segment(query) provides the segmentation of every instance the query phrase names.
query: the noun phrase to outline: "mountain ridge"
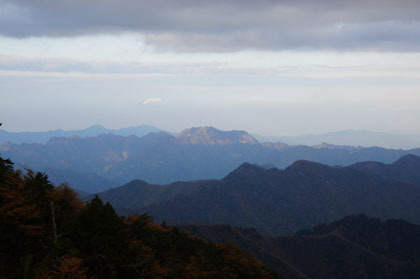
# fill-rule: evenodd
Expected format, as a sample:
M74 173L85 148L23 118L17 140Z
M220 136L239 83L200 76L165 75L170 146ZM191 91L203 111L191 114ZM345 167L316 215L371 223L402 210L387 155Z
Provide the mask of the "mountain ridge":
M303 145L318 145L326 142L330 144L337 145L363 146L364 147L381 146L381 147L398 149L403 148L403 149L420 147L419 135L411 134L405 134L364 130L342 130L340 131L336 131L320 134L310 134L294 136L283 136L267 138L273 141L279 141L290 145L294 145L298 144Z
M350 214L366 213L374 217L389 218L402 218L415 223L420 223L420 203L420 187L408 183L347 167L338 168L304 160L300 160L284 170L272 168L268 170L248 163L244 163L220 180L207 180L180 182L168 185L143 185L149 192L146 196L155 197L146 204L136 199L136 195L144 197L142 193L119 194L118 188L98 194L101 198L112 203L115 207L122 208L129 203L117 201L119 195L130 197L131 208L124 208L136 213L148 212L157 220L177 223L194 222L211 224L220 223L228 223L238 226L252 226L265 233L289 233L324 222L330 222ZM166 195L162 195L162 189L172 189Z
M308 278L376 278L417 278L420 274L420 256L418 252L420 248L420 226L398 219L382 220L361 215L351 215L330 223L318 225L306 230L287 236L269 236L259 234L255 229L249 228L236 227L229 225L204 225L190 224L178 225L177 227L187 231L194 236L221 243L230 242L251 252L258 258L287 279Z
M303 146L288 146L260 144L252 138L248 141L249 134L242 131L221 131L214 128L204 128L199 133L196 127L192 136L187 136L185 141L180 137L162 131L155 133L150 133L142 137L107 134L82 138L77 136L52 138L46 144L22 144L4 143L0 145L0 151L2 155L30 168L38 170L53 169L71 171L75 173L92 173L121 185L135 179L142 179L154 184L166 184L178 181L183 181L203 179L221 179L244 162L279 168L286 168L296 161L301 159L315 161L332 166L347 166L363 161L375 160L385 163L390 163L409 153L420 155L420 149L406 150L397 150L378 148L357 148L322 146L315 147ZM68 180L76 180L69 172ZM72 185L76 188L82 188L78 185ZM245 142L240 141L245 137ZM210 129L212 134L208 136Z
M366 162L362 162L349 166L351 168L368 173L378 175L389 178L414 184L420 186L420 157L412 154L407 154L402 157L391 164L386 164L379 162L372 161Z
M84 129L72 130L65 130L59 129L40 132L11 132L1 129L0 130L0 143L9 142L18 144L23 143L40 143L44 144L48 142L51 138L58 138L65 137L78 136L81 138L96 136L103 134L113 134L123 136L128 136L133 135L141 137L151 132L157 132L161 131L161 130L153 126L148 125L132 126L126 128L116 129L109 129L97 124L88 127Z

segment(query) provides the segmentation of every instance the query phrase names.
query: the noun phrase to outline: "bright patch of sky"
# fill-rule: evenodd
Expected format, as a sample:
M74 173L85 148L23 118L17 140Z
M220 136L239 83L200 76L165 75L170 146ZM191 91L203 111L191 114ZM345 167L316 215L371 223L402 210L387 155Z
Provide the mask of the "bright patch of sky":
M208 68L239 71L252 70L265 70L266 74L289 75L301 75L310 74L314 77L343 77L362 76L369 77L376 76L381 77L388 76L412 78L419 78L420 65L416 62L420 61L420 54L416 52L357 52L345 51L341 52L333 51L263 51L209 52L173 52L156 50L153 46L146 45L141 35L135 34L126 34L122 35L100 35L64 38L29 38L21 39L0 37L0 70L7 71L9 66L14 64L29 62L65 64L73 64L75 71L88 71L84 69L78 69L77 66L84 63L93 65L89 72L101 72L100 65L112 64L126 66L128 72L137 72L129 66L137 63L138 67L162 67L161 71L165 71L165 67L186 67L192 69Z
M319 1L322 5L314 6L312 1L302 1L302 5L285 2L284 6L268 0L259 2L247 1L238 10L234 2L217 1L200 5L195 2L163 2L127 2L125 6L111 0L103 4L95 0L88 2L93 6L82 9L72 1L64 1L62 6L46 1L16 1L0 0L1 15L0 26L0 117L5 129L12 131L58 129L76 129L99 123L112 129L147 123L171 131L179 131L187 127L210 125L222 129L241 129L264 135L277 136L327 132L336 130L357 129L420 134L420 43L416 34L420 34L420 23L417 1L405 0L399 5L389 1L379 9L376 1L333 4L327 0ZM98 15L93 18L91 11L96 10ZM144 14L134 14L133 9Z

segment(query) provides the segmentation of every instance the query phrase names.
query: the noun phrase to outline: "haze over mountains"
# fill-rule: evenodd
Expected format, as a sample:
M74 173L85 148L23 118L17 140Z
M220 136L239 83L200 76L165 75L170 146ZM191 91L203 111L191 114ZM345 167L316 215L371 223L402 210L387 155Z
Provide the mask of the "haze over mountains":
M319 134L306 134L295 136L275 136L253 135L259 142L280 142L292 145L318 145L322 143L327 143L337 145L343 145L369 147L374 146L389 148L404 149L416 148L420 146L420 136L416 135L381 132L377 132L365 130L345 130ZM45 143L53 137L63 137L78 136L83 138L97 136L101 134L111 134L123 136L129 136L134 135L140 137L152 132L160 132L162 130L153 126L147 125L133 126L116 130L106 128L100 125L94 125L84 129L74 130L65 130L59 129L51 131L39 132L9 132L0 128L0 143L7 141L14 143ZM206 127L199 127L195 128L182 130L180 135L187 131L195 133Z
M270 137L269 139L294 145L298 144L307 145L316 145L322 143L328 143L338 145L345 145L369 147L374 146L378 146L388 148L401 148L403 149L416 148L420 146L420 135L411 134L403 134L382 132L378 132L363 130L345 130L341 131L337 131L321 134L311 134L295 136Z
M380 176L366 168L351 166L343 168L332 167L318 163L300 160L284 170L268 169L245 163L222 179L190 182L180 182L165 186L151 185L143 181L133 181L123 186L98 194L101 198L126 212L138 213L147 212L157 220L178 223L230 224L245 227L253 227L261 232L273 234L290 233L322 223L331 222L352 214L367 214L368 216L384 218L402 218L408 221L420 224L420 180L415 175L407 178L412 184L397 180L399 172L391 172L388 177ZM420 157L407 155L387 167L396 170L407 167L420 169Z
M0 147L1 157L8 157L17 162L16 167L45 171L56 184L66 181L89 200L92 196L87 193L98 193L99 197L113 205L121 215L147 213L158 222L163 222L189 230L192 234L215 241L230 241L254 254L285 278L393 278L397 277L414 278L420 274L418 243L420 216L420 148L408 150L353 146L324 143L311 146L286 144L281 142L260 142L245 131L223 131L210 127L198 127L184 130L176 135L162 131L154 132L141 136L108 133L90 136L86 133L74 136L50 138L46 143L3 143ZM363 216L347 216L355 214L365 214L371 217L386 219L405 219L382 222Z
M150 133L142 137L132 136L120 136L112 134L103 134L96 136L82 138L78 136L50 138L47 143L17 144L8 142L0 145L0 152L5 157L9 157L20 165L32 169L51 172L54 182L69 181L72 187L90 193L124 184L134 179L141 179L153 184L165 184L181 180L220 179L245 162L263 165L269 164L279 168L284 168L301 159L315 161L333 166L338 165L344 166L363 161L377 161L389 164L405 154L415 154L420 155L420 149L404 150L387 149L378 147L367 148L324 144L313 146L292 146L278 142L272 143L268 142L260 143L253 137L245 131L221 131L211 127L188 128L178 135L173 135L166 132ZM87 185L91 185L88 190Z
M58 137L66 137L77 136L83 138L88 137L92 137L97 136L101 134L111 134L123 136L127 136L134 135L140 137L152 132L159 132L161 129L148 125L144 125L133 127L122 128L117 130L104 128L103 126L99 125L94 125L85 129L75 130L70 130L66 131L59 129L51 131L41 132L10 132L0 129L0 143L8 141L19 144L20 143L47 143L51 138Z
M420 279L420 0L296 0L160 0L156 1L140 0L0 0L0 125L0 219L0 279L384 279ZM253 253L258 259L238 248L234 244Z

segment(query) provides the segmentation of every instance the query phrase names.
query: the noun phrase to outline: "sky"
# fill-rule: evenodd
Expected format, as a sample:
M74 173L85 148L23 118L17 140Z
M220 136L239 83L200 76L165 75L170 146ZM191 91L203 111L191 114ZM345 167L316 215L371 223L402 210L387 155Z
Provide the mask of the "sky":
M322 133L348 129L420 134L420 0L358 0L348 1L326 0L208 0L0 0L0 121L5 129L11 131L38 131L56 129L78 129L97 124L112 128L149 124L168 131L177 131L194 126L212 126L225 130L240 129L265 136L281 136Z

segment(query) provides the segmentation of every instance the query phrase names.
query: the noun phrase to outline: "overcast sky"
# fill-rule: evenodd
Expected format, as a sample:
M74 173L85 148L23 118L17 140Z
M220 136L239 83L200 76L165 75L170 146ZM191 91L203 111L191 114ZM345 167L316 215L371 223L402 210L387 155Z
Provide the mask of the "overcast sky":
M214 0L210 1L192 0L0 0L0 120L6 130L17 131L82 128L95 124L100 124L110 128L119 128L133 125L148 124L171 131L178 131L186 127L209 125L222 129L241 129L268 136L293 135L355 129L420 134L420 0L358 0L348 1L326 0Z

